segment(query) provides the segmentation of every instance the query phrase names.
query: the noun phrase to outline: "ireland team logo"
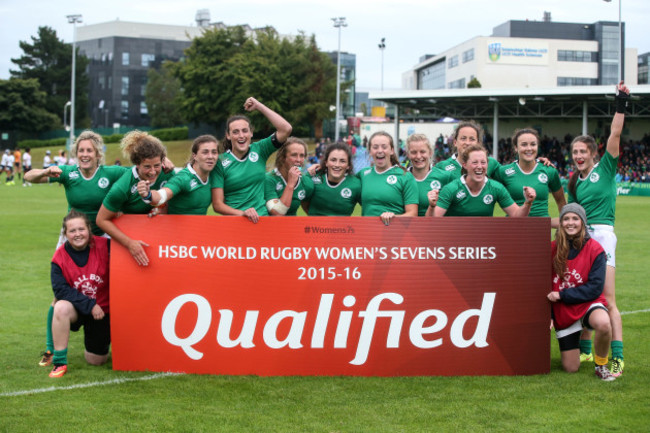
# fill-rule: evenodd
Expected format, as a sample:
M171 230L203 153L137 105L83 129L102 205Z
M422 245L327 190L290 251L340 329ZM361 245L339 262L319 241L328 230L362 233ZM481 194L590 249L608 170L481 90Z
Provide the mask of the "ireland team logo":
M131 194L135 194L137 191L137 184L134 184L131 188Z
M346 198L346 199L351 197L352 193L350 189L348 188L344 188L343 190L342 188L341 194L340 192L341 197Z
M462 199L466 197L466 193L464 191L460 191L456 194L456 198L458 199Z
M387 177L387 183L391 185L397 183L397 177L395 175L391 175Z
M314 176L311 178L314 184L320 184L322 183L321 178L317 176Z
M249 160L252 162L257 162L259 158L259 155L255 152L251 152L249 156Z
M500 57L501 53L501 43L493 43L488 45L489 59L494 62L498 61Z
M305 199L306 195L306 193L304 189L298 192L298 199L302 201L303 200Z
M508 176L511 176L515 174L515 172L514 168L509 168L505 170L505 174Z
M594 172L594 173L591 174L589 178L592 183L594 183L598 182L600 178L599 174Z
M493 201L494 200L492 195L490 194L488 194L484 196L483 201L486 205L490 205Z
M276 191L279 191L283 189L283 184L281 182L277 182L276 185Z
M540 175L539 173L538 179L541 183L546 184L548 182L548 178L546 174L542 173Z
M222 162L222 164L223 168L227 168L231 163L232 161L228 159L224 159Z
M451 172L449 171L454 171L456 170L456 166L452 164L448 164L450 165L445 166L445 171Z
M194 179L192 179L190 183L190 189L194 189L198 184L198 182Z
M69 179L75 179L79 178L79 172L75 171L69 173Z
M441 189L441 183L437 180L433 180L430 184L430 188L432 189L439 190Z
M108 179L104 177L103 177L98 180L98 186L103 189L104 189L108 187L110 183Z

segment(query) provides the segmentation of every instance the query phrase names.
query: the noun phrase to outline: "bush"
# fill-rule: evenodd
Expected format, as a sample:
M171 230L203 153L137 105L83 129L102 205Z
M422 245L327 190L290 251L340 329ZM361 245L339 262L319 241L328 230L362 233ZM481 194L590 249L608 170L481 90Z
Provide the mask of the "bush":
M149 131L149 133L164 142L169 141L174 141L187 140L188 138L189 131L188 127L178 127L174 128L169 128L153 130Z
M67 142L67 138L54 138L56 139L40 140L32 139L22 140L18 142L18 147L22 148L31 147L29 148L50 147L64 147Z
M103 140L105 144L112 143L116 143L121 141L124 135L125 134L114 134L110 135L106 135L102 136Z

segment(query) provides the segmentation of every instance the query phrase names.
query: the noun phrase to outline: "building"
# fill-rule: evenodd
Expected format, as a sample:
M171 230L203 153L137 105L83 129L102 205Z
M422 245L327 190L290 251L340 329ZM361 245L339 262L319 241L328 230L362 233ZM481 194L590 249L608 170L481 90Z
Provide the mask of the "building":
M340 73L341 91L340 97L341 107L341 112L340 117L344 119L355 115L355 98L356 66L356 56L357 55L345 52L341 52L340 65L341 69ZM336 66L338 51L325 52Z
M649 70L650 60L650 52L638 55L638 84L649 84L648 74Z
M415 67L403 74L402 88L427 90L465 88L472 79L476 78L483 88L550 88L567 86L602 85L616 84L618 77L619 47L624 46L619 40L619 22L600 21L592 24L550 22L550 13L543 21L508 21L494 28L491 37L478 36L436 55L424 55ZM627 49L623 57L623 74L627 84L637 84L637 60L636 49ZM622 31L624 43L625 27L623 23Z
M80 54L86 56L89 60L88 72L89 82L89 114L93 128L110 128L116 124L132 126L147 126L150 122L144 96L147 80L147 73L150 68L159 67L164 60L179 61L183 56L183 51L191 45L191 39L201 34L203 27L178 26L116 21L77 27L77 42Z

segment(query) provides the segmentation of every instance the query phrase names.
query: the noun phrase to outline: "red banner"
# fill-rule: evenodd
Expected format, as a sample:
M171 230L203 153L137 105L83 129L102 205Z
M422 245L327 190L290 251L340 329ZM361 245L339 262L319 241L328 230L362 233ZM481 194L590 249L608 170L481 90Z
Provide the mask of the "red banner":
M550 286L550 221L542 218L397 218L387 227L374 217L265 217L256 225L241 217L161 215L150 219L145 216L127 215L115 221L132 238L148 242L149 267L139 267L127 251L114 241L111 253L111 319L114 369L218 374L399 376L414 375L524 375L550 372L549 324L550 310L545 296Z

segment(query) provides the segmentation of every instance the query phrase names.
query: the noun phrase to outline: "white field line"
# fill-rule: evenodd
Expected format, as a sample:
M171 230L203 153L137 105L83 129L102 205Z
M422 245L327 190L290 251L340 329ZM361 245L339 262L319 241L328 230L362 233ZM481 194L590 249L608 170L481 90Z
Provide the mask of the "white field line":
M0 393L0 397L9 397L49 392L56 391L77 389L125 383L128 382L152 380L165 377L179 375L183 373L160 373L137 378L118 378L101 382L92 382L83 384L79 384L62 387L52 387L10 392Z
M136 378L119 378L101 382L92 382L90 383L73 385L65 387L52 387L3 393L0 393L0 397L9 397L49 392L63 390L68 390L85 388L125 383L127 382L151 380L177 375L181 375L183 373L159 373L153 375ZM626 311L621 313L621 315L626 315L650 312L650 309L642 309L644 310Z
M650 312L650 309L642 309L644 310L629 311L621 312L621 315L625 315L641 313L645 313Z

